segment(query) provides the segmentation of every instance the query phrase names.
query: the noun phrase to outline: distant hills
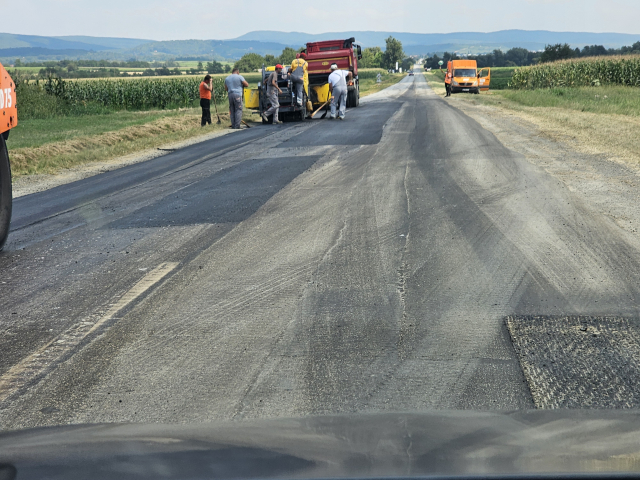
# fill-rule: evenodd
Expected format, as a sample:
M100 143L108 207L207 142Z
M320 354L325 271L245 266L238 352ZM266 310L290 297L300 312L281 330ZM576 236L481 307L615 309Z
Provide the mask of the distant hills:
M277 55L287 46L299 48L309 41L355 37L357 41L365 47L379 46L384 48L386 38L392 36L402 41L406 53L416 55L439 53L446 51L462 53L486 53L498 48L504 50L514 47L522 47L531 50L542 50L547 44L568 43L572 46L581 48L586 45L603 45L608 48L618 48L624 45L630 45L640 40L640 35L609 33L532 31L519 30L504 30L490 33L474 32L462 32L435 34L418 34L414 33L362 31L358 32L329 32L321 34L308 34L300 32L253 31L234 39L226 40L192 40L158 41L142 39L78 36L65 36L53 37L0 33L0 60L6 63L21 57L24 61L69 59L142 60L165 60L183 57L210 59L236 59L249 52Z
M43 48L57 50L107 51L109 50L130 49L142 44L151 42L152 40L121 38L79 36L71 36L53 37L0 33L0 49L19 48Z
M640 40L640 35L609 33L564 32L513 30L504 30L490 33L474 32L465 32L422 34L399 32L377 32L371 31L349 32L330 32L316 35L297 32L258 31L250 32L234 40L275 41L292 45L300 45L306 42L354 36L359 43L366 47L375 46L384 46L386 37L392 36L400 40L406 52L419 54L439 52L446 50L480 49L485 51L477 53L486 53L496 48L508 49L514 47L521 47L533 50L542 50L548 44L565 43L581 48L586 45L603 45L608 48L618 48L625 45L630 45Z
M53 37L0 33L0 61L12 63L17 57L26 61L38 61L72 59L83 59L126 60L133 59L151 61L155 60L162 61L182 57L198 57L204 60L237 59L246 53L253 52L263 55L267 54L278 55L289 45L281 42L244 40L198 40L156 41L145 39L76 36Z

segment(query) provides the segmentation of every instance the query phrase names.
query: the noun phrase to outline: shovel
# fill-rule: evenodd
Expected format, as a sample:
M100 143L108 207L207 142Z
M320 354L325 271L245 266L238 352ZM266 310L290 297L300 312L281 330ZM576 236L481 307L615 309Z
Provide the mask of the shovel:
M241 123L247 127L247 128L251 128L245 121L241 120Z
M330 99L327 101L317 109L310 115L310 118L313 118L318 112L319 111L327 105L331 100ZM323 118L326 116L327 112L328 111L325 111L321 118Z
M213 80L211 84L212 86L212 94L214 106L216 111L217 119L217 124L221 124L221 121L218 112L217 107L217 103L215 97L215 90L213 87Z

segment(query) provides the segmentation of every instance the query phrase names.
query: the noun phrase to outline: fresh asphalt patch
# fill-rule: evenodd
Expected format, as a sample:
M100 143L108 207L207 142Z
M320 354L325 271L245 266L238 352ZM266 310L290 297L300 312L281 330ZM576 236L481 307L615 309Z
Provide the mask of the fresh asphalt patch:
M90 203L106 196L132 188L136 188L142 183L206 161L242 147L252 142L258 141L274 133L261 129L246 130L230 135L219 137L192 145L153 159L110 171L47 190L15 199L13 206L13 215L11 225L11 232Z
M321 129L317 127L308 130L280 144L279 148L286 148L303 145L307 146L346 145L377 145L381 140L384 126L402 105L402 102L377 102L374 107L368 105L348 110L345 120L330 120L328 116L323 122Z
M640 402L640 319L610 316L510 316L505 319L507 327L537 408L639 408Z
M134 212L130 215L110 224L108 228L164 227L169 226L191 225L207 223L213 224L238 223L253 215L262 205L299 175L312 166L321 156L297 156L292 157L278 157L249 160L223 170L211 176L190 184L153 203Z

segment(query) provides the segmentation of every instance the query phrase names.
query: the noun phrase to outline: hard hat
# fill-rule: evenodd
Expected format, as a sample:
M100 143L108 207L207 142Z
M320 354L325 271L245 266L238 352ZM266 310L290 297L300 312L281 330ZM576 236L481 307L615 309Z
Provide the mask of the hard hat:
M299 56L304 59L306 59L306 54L305 52L301 52L300 54L299 52Z
M284 67L280 64L277 64L275 67L275 69L281 69Z
M337 70L338 68L337 64L333 63L335 64L332 64L330 68L332 69L330 70Z

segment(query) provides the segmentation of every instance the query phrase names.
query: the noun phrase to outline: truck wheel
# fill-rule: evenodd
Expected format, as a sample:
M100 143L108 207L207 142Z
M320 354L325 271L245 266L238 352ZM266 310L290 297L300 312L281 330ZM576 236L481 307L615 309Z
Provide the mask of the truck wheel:
M5 244L9 231L12 208L12 194L11 173L8 153L4 139L4 135L0 135L0 251Z
M354 89L349 91L348 90L346 106L349 108L354 108L356 105L356 97L357 93L356 89Z
M306 95L303 94L303 100L302 104L303 104L299 113L300 117L300 119L303 123L306 119L307 113L306 105L307 103L307 99Z

